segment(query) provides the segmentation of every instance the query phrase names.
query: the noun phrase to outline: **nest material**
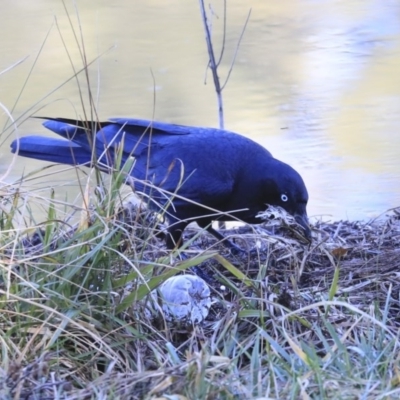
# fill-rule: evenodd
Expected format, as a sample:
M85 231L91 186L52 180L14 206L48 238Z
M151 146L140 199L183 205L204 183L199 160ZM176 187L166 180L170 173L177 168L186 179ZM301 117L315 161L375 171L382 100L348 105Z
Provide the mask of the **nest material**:
M399 303L400 283L400 208L391 210L384 218L369 222L342 221L330 223L321 221L312 226L313 234L313 243L306 244L295 221L275 208L272 208L262 217L268 221L259 225L242 227L223 231L224 236L233 240L244 250L243 254L234 256L224 244L216 242L213 236L204 231L199 234L198 229L185 229L184 240L190 240L197 234L196 239L190 244L188 254L200 253L206 250L216 250L246 274L249 278L260 279L260 269L266 270L263 276L269 291L276 292L284 305L294 309L325 298L333 282L335 271L340 273L334 298L342 298L356 306L364 308L376 301L382 308L390 296L390 311L395 320L399 319L400 307ZM148 219L151 214L131 206L117 214L117 220L126 227L127 240L136 242L132 246L137 246L142 235L149 236L146 251L142 254L150 260L166 254L163 240L154 237L154 232L146 226L154 226L154 221L149 225ZM211 260L196 268L211 277L215 274L215 268L221 269L218 260ZM30 253L40 253L43 244L31 241L25 243L25 250ZM74 233L76 229L68 231L67 237ZM60 239L54 241L55 247Z
M388 307L391 321L395 326L400 326L400 209L394 209L384 218L366 223L360 222L341 221L332 223L319 222L313 226L313 243L306 245L298 240L298 234L284 221L277 229L275 221L272 227L268 223L255 227L245 226L238 229L225 231L224 235L234 239L239 246L250 251L238 257L231 254L221 243L217 249L230 261L253 279L260 279L260 269L265 269L264 282L267 293L274 294L277 302L290 309L294 310L322 300L327 300L336 274L338 278L334 293L334 300L343 300L367 312L374 305L381 310ZM209 235L202 235L195 243L199 249L216 248L215 240ZM211 268L218 268L216 261L210 261L205 267L212 274Z

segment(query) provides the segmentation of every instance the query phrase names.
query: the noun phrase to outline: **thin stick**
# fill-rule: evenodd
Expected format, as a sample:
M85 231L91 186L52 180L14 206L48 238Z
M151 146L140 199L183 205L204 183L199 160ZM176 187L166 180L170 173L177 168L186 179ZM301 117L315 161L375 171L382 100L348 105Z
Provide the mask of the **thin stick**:
M223 107L222 92L219 80L217 73L217 64L215 60L215 57L211 39L211 36L207 19L207 17L204 5L204 0L199 0L200 7L205 31L208 53L210 58L209 62L209 66L212 72L214 84L217 95L218 106L219 124L220 129L224 129L224 116Z
M227 77L224 83L221 88L221 92L224 89L228 81L234 66L238 52L240 45L242 39L248 23L251 13L252 9L250 9L244 25L243 29L239 38L231 64ZM221 51L221 55L222 57L222 53Z
M223 28L223 34L222 43L222 47L219 59L217 63L217 66L218 68L222 60L224 54L226 38L226 17L227 13L226 0L224 0L224 9ZM223 88L222 89L223 91Z

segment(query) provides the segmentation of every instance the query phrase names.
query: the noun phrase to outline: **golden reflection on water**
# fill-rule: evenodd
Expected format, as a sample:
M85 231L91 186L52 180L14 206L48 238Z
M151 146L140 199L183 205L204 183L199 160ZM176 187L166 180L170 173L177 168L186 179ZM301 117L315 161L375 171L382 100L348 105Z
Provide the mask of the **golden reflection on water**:
M276 157L294 166L304 177L310 192L309 214L330 216L334 219L368 219L400 204L400 136L397 131L400 123L400 2L388 0L264 1L247 2L231 0L228 5L225 57L220 70L221 79L226 76L250 5L252 12L224 98L226 128L250 136L267 147ZM197 2L151 0L136 2L119 0L94 2L76 1L88 61L105 52L90 68L90 80L100 117L105 119L109 116L131 116L194 125L218 126L216 100L210 72L205 86L207 58L203 29ZM29 55L24 62L0 76L0 101L18 120L20 135L44 132L38 121L26 118L31 114L68 117L83 116L78 84L73 78L71 59L76 70L82 67L79 50L62 2L57 0L19 1L2 3L0 33L0 72ZM68 199L72 200L79 194L75 171L46 177L40 182L32 182L37 188L67 184ZM42 167L46 163L17 158L7 181L19 178L21 174ZM216 1L212 3L216 17L212 20L214 45L220 49L222 34L222 11ZM8 130L0 139L0 173L4 174L12 159L8 149L11 138L4 141ZM78 18L72 2L66 2L76 34L80 35ZM86 82L82 73L79 79L87 106ZM59 198L65 198L65 192L58 190ZM5 124L6 118L3 114L0 123Z

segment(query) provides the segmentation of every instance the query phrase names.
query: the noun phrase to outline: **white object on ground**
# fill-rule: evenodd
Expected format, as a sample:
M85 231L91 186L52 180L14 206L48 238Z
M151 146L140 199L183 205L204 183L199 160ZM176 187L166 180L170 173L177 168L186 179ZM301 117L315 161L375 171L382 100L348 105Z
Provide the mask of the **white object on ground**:
M174 321L187 322L193 324L197 324L203 321L208 315L211 304L210 289L204 280L197 276L193 275L179 275L167 279L158 289L161 301L161 305L167 321Z

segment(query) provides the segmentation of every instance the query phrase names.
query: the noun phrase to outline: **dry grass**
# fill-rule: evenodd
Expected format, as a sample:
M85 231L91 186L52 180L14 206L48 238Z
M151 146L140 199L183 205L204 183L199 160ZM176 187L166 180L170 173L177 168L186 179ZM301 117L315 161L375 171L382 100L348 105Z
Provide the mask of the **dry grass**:
M123 214L114 211L122 183L117 176L107 196L112 196L114 201L93 198L91 208L85 212L89 219L73 228L61 223L55 207L49 207L47 219L33 234L26 235L14 222L26 203L17 191L4 191L1 215L0 320L2 361L0 372L0 399L150 399L177 394L189 399L315 398L352 399L399 398L399 328L400 213L395 208L386 217L372 223L318 223L313 227L314 241L306 246L294 237L292 229L264 224L255 228L245 227L224 232L250 251L236 258L206 233L188 230L189 258L182 261L164 250L162 241L154 236L158 222L146 211ZM149 292L170 276L183 272L194 265L207 278L213 289L214 302L209 317L199 326L180 326L166 323L161 313L146 313L144 300ZM25 222L28 227L31 214L25 210Z

